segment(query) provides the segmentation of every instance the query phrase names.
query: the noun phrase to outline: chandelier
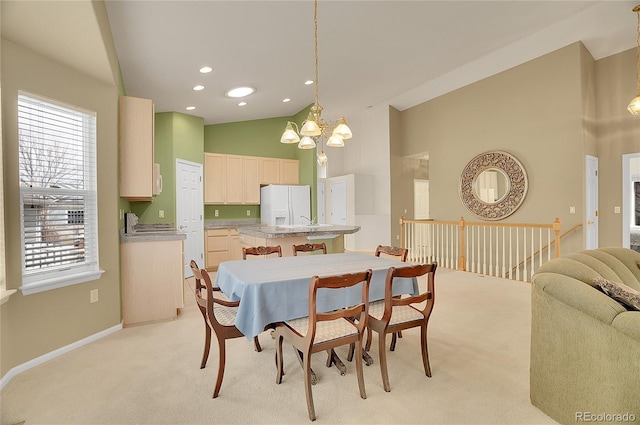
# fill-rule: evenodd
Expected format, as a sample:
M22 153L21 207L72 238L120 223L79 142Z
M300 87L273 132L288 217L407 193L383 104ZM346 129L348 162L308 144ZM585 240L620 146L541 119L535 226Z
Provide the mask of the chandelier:
M311 108L307 118L299 130L296 123L288 121L280 142L289 144L298 143L298 148L303 149L311 149L316 148L317 142L326 139L326 145L329 147L344 147L344 140L352 138L352 133L345 120L344 117L340 117L334 124L329 137L326 130L332 125L330 121L323 120L321 116L323 107L318 103L318 25L317 12L318 0L314 0L314 42L315 64L315 77L314 81L315 95L315 101ZM327 162L327 157L322 148L318 156L318 164L323 165Z
M627 108L630 113L634 115L640 114L640 4L632 9L637 15L637 68L638 90L638 94L630 103Z

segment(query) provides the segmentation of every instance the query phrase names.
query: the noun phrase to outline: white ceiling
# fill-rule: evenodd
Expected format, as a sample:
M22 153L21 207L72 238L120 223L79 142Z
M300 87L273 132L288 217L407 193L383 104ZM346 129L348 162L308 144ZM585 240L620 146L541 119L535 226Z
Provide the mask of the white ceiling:
M319 102L324 108L323 116L332 119L384 102L402 110L580 40L595 58L599 59L636 46L636 16L631 10L639 1L420 1L320 0L318 12L319 30ZM271 1L228 1L106 0L106 7L127 94L154 99L157 112L176 111L201 116L209 124L293 115L314 101L314 88L303 84L314 75L313 32L313 2L309 0ZM94 75L103 74L105 54L85 51L97 32L87 27L87 21L96 21L78 6L89 1L59 2L12 1L2 0L2 36L67 64ZM249 104L239 108L236 100L224 97L225 90L240 85L251 85L258 91L245 99ZM204 75L197 71L203 65L213 66L214 72ZM206 89L197 93L191 89L196 84L203 84ZM184 109L189 104L198 108L190 113ZM290 103L281 103L286 96L292 99Z

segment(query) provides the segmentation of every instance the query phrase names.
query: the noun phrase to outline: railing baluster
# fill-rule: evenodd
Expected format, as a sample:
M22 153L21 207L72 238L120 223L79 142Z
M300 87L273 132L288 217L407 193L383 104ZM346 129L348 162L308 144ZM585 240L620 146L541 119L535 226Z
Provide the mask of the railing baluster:
M408 249L408 260L412 262L428 263L436 261L443 267L518 280L529 281L533 275L544 263L559 255L559 240L583 225L577 224L560 236L560 223L558 218L551 224L509 224L478 222L465 222L463 218L454 222L442 222L430 220L407 220L401 218L400 245ZM546 242L542 229L547 229ZM552 254L552 244L556 244L554 254Z

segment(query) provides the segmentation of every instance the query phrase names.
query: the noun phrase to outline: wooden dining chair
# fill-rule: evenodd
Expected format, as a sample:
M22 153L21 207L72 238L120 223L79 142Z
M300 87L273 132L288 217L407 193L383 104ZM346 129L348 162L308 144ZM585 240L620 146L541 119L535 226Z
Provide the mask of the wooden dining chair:
M415 327L421 327L421 346L423 365L426 376L431 377L431 372L428 355L427 342L427 331L428 321L434 305L435 297L435 274L437 267L436 263L399 268L391 267L387 272L385 283L385 298L382 306L378 305L370 307L367 328L378 333L379 350L379 360L384 390L390 392L390 387L387 366L385 343L387 334ZM414 296L405 296L401 298L392 296L394 280L398 278L416 278L427 275L426 290ZM366 346L366 350L370 348L371 338L368 338ZM425 306L419 306L422 302Z
M191 260L190 264L196 283L195 295L196 301L205 321L205 341L204 352L200 368L205 368L209 356L211 341L211 331L215 332L219 348L219 358L218 371L215 388L213 394L213 398L218 397L224 375L226 356L226 340L245 336L236 328L235 323L239 302L229 301L220 290L221 289L212 285L208 272L204 269L199 269L195 261ZM255 350L259 352L262 350L257 335L254 339ZM204 289L205 294L201 293Z
M383 256L384 257L395 257L401 261L406 262L408 253L408 249L404 248L389 246L378 245L375 251L375 256L379 257Z
M322 254L327 254L327 248L325 243L312 244L308 243L306 244L292 245L293 253L294 256L297 256L299 252L305 252L310 253L308 252L322 251Z
M307 406L310 420L314 421L316 418L311 386L311 354L329 350L342 345L356 344L356 368L361 399L366 399L366 395L362 365L362 350L363 336L368 315L368 295L372 271L370 269L363 272L323 277L316 276L312 278L309 287L309 316L276 324L274 335L276 342L276 364L277 370L276 383L281 384L284 373L282 350L283 339L289 342L302 354L302 360ZM360 284L362 288L360 301L355 304L329 312L318 312L316 307L318 290L323 287L322 291L353 287Z
M275 246L261 246L245 248L245 247L242 248L243 256L243 260L247 260L247 256L258 256L265 257L276 253L278 257L282 257L282 250L280 245Z
M378 245L375 252L375 256L379 257L396 258L402 262L406 262L408 254L408 249L399 247ZM392 337L390 345L390 351L394 351L396 346L397 338L402 338L402 332L397 332L392 334ZM367 342L371 339L372 334L370 328L367 331ZM379 303L383 303L383 301L376 301Z

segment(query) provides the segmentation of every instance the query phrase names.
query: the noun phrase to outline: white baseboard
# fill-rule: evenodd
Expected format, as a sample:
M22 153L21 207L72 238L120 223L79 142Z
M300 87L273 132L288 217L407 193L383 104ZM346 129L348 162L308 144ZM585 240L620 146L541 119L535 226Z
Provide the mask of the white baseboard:
M122 323L107 329L60 348L45 354L22 364L11 369L0 379L0 391L15 376L29 369L44 363L47 361L69 352L75 349L88 344L99 339L116 332L122 329Z

